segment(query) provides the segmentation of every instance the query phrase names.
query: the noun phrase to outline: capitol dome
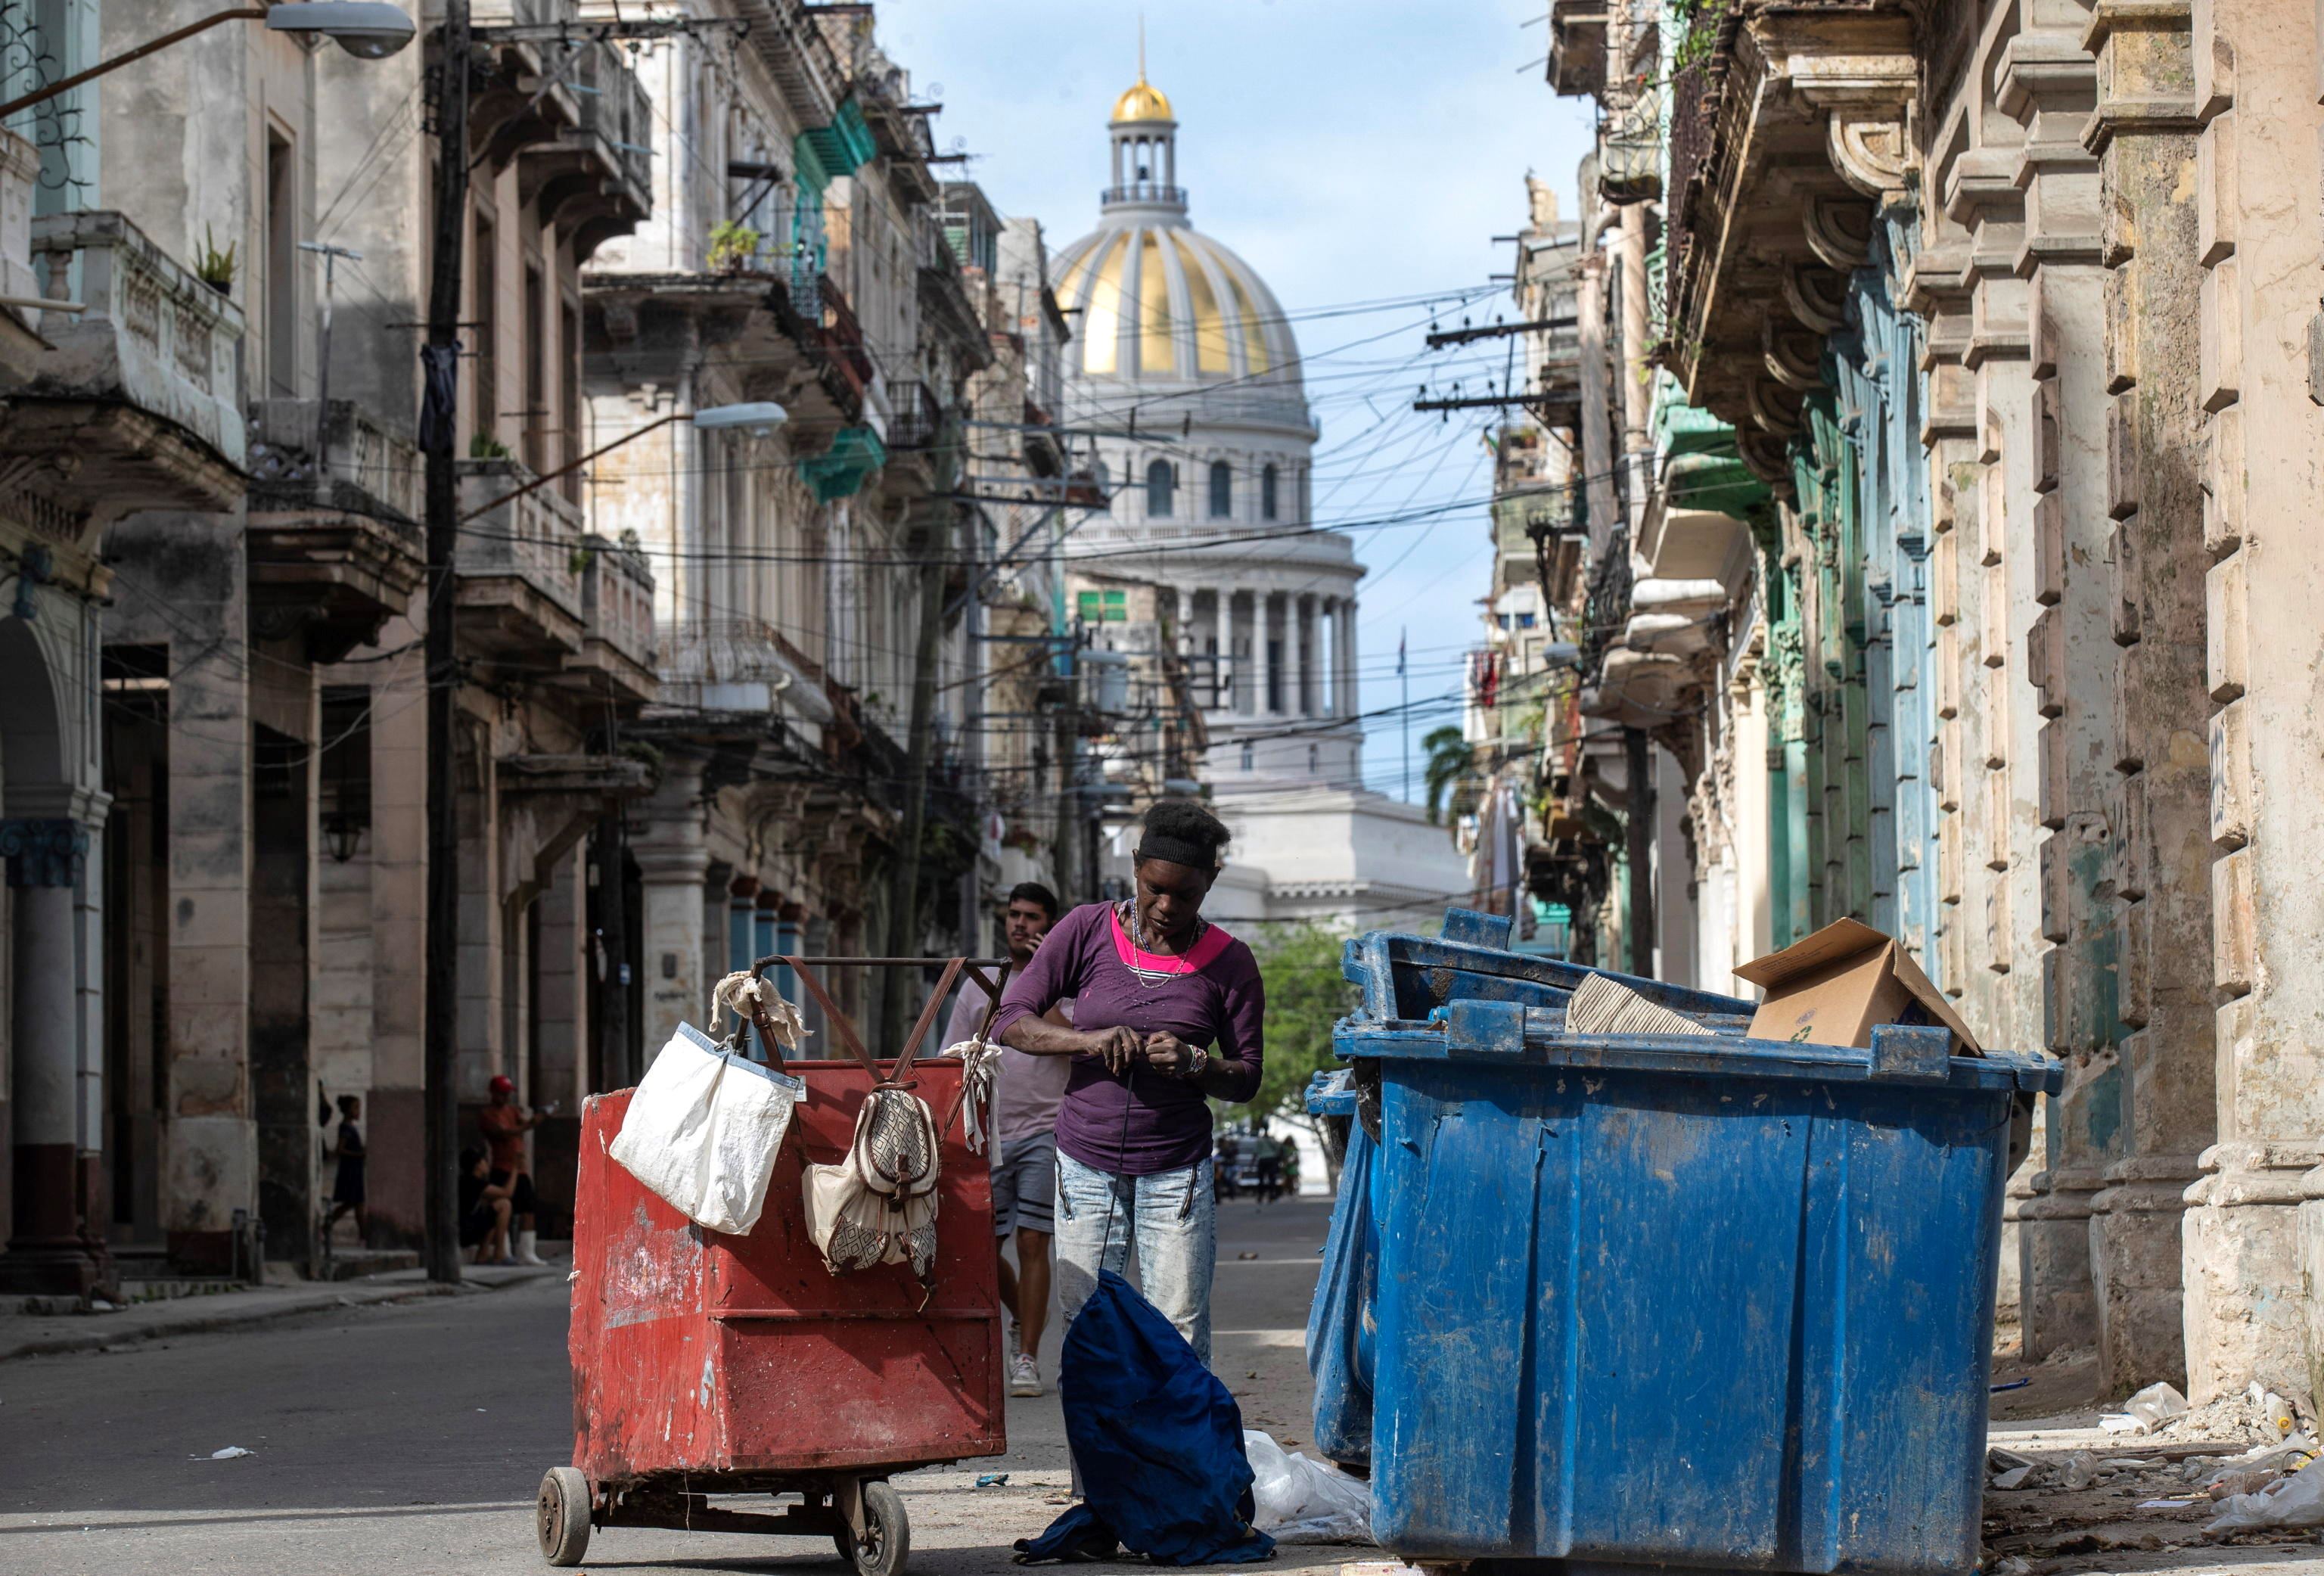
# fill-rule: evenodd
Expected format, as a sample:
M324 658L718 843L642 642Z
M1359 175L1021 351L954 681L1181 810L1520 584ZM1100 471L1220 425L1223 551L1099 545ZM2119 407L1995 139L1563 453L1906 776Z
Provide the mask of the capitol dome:
M1075 321L1072 371L1091 383L1191 385L1231 383L1254 391L1241 404L1274 404L1305 426L1297 344L1279 303L1260 276L1231 249L1191 226L1185 189L1176 184L1174 115L1167 97L1145 80L1142 69L1138 81L1117 100L1110 124L1113 183L1103 192L1099 228L1057 252L1051 266L1059 304Z

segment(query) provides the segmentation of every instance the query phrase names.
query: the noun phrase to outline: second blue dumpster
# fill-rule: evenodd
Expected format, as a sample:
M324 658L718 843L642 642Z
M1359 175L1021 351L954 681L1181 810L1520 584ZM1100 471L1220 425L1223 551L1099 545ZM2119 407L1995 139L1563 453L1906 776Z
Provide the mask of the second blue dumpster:
M1686 1004L1720 1031L1715 1037L1567 1037L1562 1007L1472 996L1425 964L1444 944L1378 934L1365 938L1367 1010L1342 1024L1337 1048L1379 1079L1377 1332L1372 1358L1374 1535L1407 1561L1559 1557L1583 1566L1718 1565L1777 1572L1965 1573L1976 1565L2000 1212L2013 1122L2061 1075L2050 1057L2005 1053L1955 1058L1941 1028L1880 1028L1868 1050L1747 1039L1735 1024L1748 1004L1718 997Z

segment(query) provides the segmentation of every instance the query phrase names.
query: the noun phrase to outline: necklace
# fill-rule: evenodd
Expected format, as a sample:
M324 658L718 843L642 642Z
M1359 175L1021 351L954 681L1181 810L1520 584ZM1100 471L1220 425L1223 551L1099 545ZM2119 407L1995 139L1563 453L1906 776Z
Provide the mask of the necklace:
M1148 969L1139 961L1147 956L1159 956L1148 948L1135 899L1123 899L1122 905L1132 945L1132 955L1127 965L1134 976L1145 986L1157 986L1168 979L1196 972L1183 953L1167 960L1172 966ZM1198 917L1185 952L1191 952L1208 928L1207 922Z

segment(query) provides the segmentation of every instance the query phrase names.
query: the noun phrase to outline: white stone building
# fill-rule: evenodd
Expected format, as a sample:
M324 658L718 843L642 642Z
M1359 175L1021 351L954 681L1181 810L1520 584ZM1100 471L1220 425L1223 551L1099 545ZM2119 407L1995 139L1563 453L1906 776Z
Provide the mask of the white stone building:
M1213 911L1228 922L1314 920L1343 927L1400 924L1434 913L1466 892L1468 873L1449 839L1416 808L1363 789L1357 676L1357 586L1365 572L1345 535L1313 529L1309 469L1318 432L1305 399L1298 348L1288 320L1264 281L1231 250L1193 228L1176 163L1176 122L1169 100L1141 74L1111 115L1111 174L1095 231L1061 250L1052 266L1060 304L1077 324L1067 378L1067 423L1093 441L1111 510L1080 526L1067 544L1076 613L1096 647L1144 657L1109 764L1108 814L1120 816L1102 873L1127 875L1128 814L1151 791L1190 791L1195 783L1152 770L1167 712L1178 705L1200 712L1208 736L1195 771L1237 835Z

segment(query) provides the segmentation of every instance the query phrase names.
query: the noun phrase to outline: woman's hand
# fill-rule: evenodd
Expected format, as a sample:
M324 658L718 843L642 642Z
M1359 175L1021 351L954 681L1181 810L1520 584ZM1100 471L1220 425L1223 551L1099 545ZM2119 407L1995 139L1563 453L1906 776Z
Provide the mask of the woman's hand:
M1146 1039L1144 1048L1147 1061L1157 1072L1169 1077L1181 1078L1185 1077L1194 1064L1195 1052L1176 1036L1166 1031L1152 1035Z
M1083 1050L1100 1058L1112 1075L1121 1076L1147 1049L1137 1032L1126 1026L1115 1026L1082 1035Z

